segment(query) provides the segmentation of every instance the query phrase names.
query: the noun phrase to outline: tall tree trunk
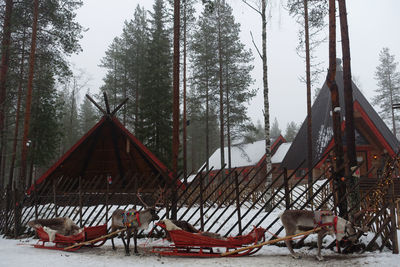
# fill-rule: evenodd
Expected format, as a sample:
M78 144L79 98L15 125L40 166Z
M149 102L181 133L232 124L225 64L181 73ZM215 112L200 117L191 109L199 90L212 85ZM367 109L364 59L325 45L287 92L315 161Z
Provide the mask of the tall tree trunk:
M172 157L172 161L173 177L175 178L177 175L178 164L179 142L179 60L180 56L179 54L180 50L179 46L180 32L180 0L174 0L174 42L173 74L173 134ZM176 219L177 213L176 206L176 202L173 201L172 214L172 219Z
M221 169L223 169L225 164L224 145L224 118L223 89L223 79L222 75L223 73L222 52L222 48L221 37L222 39L221 30L221 14L220 12L221 4L219 1L218 5L218 9L217 7L218 12L217 17L218 15L218 45L219 65L219 69L218 73L219 79L219 94L220 100L219 98L220 109L219 113L220 127L220 157ZM221 170L221 179L224 179L224 176L225 172Z
M209 154L210 156L209 149L209 84L208 69L207 64L206 69L207 76L206 79L206 173L208 173L209 169Z
M231 141L230 122L230 111L229 86L228 64L228 60L226 57L225 60L225 64L226 68L225 68L226 90L225 89L226 95L226 111L227 137L228 157L228 170L230 171L232 167L231 160Z
M15 129L14 132L13 147L10 166L10 172L9 177L10 181L9 184L13 184L14 171L16 156L19 131L20 113L21 104L22 92L22 88L24 72L25 54L25 27L23 33L22 51L20 67L18 86L17 100L16 115Z
M390 73L389 76L389 83L390 99L391 113L392 117L392 121L393 133L396 138L397 138L395 119L393 105L394 104L393 101L393 90L391 81L390 77Z
M186 33L187 19L187 13L186 15L187 4L186 0L184 1L183 12L184 10L183 19L183 24L184 22L183 29L183 172L185 185L187 182L187 122L186 97L186 69L187 46L186 48L187 42L186 37L187 31Z
M126 60L124 60L124 77L123 94L123 99L124 101L127 97L127 67ZM126 127L127 108L127 105L124 105L123 110L123 125ZM118 104L117 102L116 105Z
M136 84L135 97L135 124L134 122L135 128L135 135L140 138L141 141L143 141L142 137L138 135L139 121L139 83L140 76L139 71L138 72L135 83ZM138 47L137 45L136 52L136 58L138 58L139 54Z
M266 18L266 0L262 0L261 12L262 22L262 56L263 74L264 110L265 137L265 141L266 143L265 147L266 159L265 157L266 165L266 173L269 173L272 168L271 159L271 151L270 128L269 102L268 74L267 63L267 44L266 23L267 25ZM268 175L266 178L266 186L269 186L272 182L272 175ZM266 193L267 199L270 199L272 195L270 190ZM266 208L267 210L271 209L272 205L271 200Z
M310 55L309 32L308 9L308 0L303 0L304 8L305 42L306 64L306 76L307 98L307 167L309 171L308 174L308 185L309 189L308 198L311 199L313 194L312 185L313 180L313 176L312 165L313 165L312 158L313 160L312 151L312 124L311 101L311 86Z
M346 181L348 191L358 183L358 178L351 175L353 167L357 166L356 154L355 135L354 116L351 71L351 66L350 49L348 29L346 5L346 0L338 0L339 7L339 11L341 31L342 46L343 64L344 95L345 103L345 113L346 121L345 119L346 138L348 165L347 171L349 175ZM358 186L356 189L351 191L349 195L349 203L351 208L355 206L359 207L360 196Z
M0 147L0 167L3 162L3 155L5 147L4 132L5 110L6 88L6 83L8 68L10 51L11 37L11 18L13 6L13 0L6 0L6 4L4 17L3 32L3 37L1 47L1 55L0 86ZM4 183L4 173L0 171L0 188Z
M27 158L28 149L27 142L28 142L29 126L31 114L31 106L33 86L34 68L35 63L36 43L38 17L39 0L34 0L33 24L32 27L32 37L30 54L29 59L29 70L27 90L25 114L24 123L24 130L22 142L21 163L20 179L18 183L17 188L22 190L25 188L26 180Z
M347 216L347 202L345 201L337 202L342 200L346 193L346 185L341 179L344 175L344 162L341 129L341 119L338 87L335 80L336 72L336 17L335 0L329 0L329 67L326 79L327 86L329 87L331 94L333 127L334 139L334 150L336 158L336 168L334 176L336 186L335 187L336 203L339 208L339 216L346 218Z

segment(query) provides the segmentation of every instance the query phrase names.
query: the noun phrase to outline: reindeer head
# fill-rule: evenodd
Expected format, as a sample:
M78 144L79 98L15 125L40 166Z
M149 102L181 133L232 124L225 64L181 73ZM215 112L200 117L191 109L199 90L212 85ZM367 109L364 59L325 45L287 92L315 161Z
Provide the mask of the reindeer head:
M367 226L362 224L363 219L366 214L366 210L362 210L350 215L349 216L349 220L351 223L353 228L358 231L364 233L369 231L371 229Z
M151 207L146 210L149 210L150 213L152 217L152 219L150 220L155 221L160 219L156 212L156 209L153 207Z

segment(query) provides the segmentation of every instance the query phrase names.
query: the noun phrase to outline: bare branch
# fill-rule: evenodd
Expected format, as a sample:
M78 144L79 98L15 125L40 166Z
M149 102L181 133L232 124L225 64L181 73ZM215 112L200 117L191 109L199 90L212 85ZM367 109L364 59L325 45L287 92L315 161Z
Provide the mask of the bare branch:
M256 49L258 54L262 60L262 56L256 44L255 44L253 35L251 31L250 30L251 39L252 37L252 42Z
M262 15L262 13L257 9L251 5L245 0L242 0L242 2L243 2L252 9L260 15Z

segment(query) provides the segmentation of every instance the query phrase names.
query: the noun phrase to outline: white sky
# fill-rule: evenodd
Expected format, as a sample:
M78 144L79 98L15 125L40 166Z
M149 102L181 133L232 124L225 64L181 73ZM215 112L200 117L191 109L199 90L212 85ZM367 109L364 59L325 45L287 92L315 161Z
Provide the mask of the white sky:
M267 40L269 93L270 105L270 122L276 117L283 132L290 120L301 124L306 115L306 93L305 84L300 83L299 78L304 72L305 67L303 62L296 53L298 24L287 13L280 3L285 1L274 0L274 6L272 10L272 17L268 25ZM374 76L375 68L379 64L378 55L382 47L388 47L398 63L400 59L400 36L398 27L400 26L400 0L347 0L347 5L350 41L352 73L357 79L362 91L369 101L375 95L376 83ZM72 61L78 68L83 69L91 79L88 86L91 93L96 92L101 85L105 70L99 67L100 61L114 37L121 35L124 21L133 18L134 10L137 5L143 6L148 10L152 10L153 0L83 0L84 5L78 12L77 20L88 30L81 41L83 52L77 55L72 56ZM251 40L250 31L252 31L256 42L261 46L261 17L239 0L227 0L233 8L235 17L242 27L241 37L247 48L251 48L255 57L255 68L252 75L256 82L253 87L259 88L259 93L249 105L249 114L255 123L258 119L263 123L263 104L261 59L257 55ZM328 64L328 46L324 43L316 53L320 60L324 62L324 69ZM341 45L338 41L337 52L339 58L341 55ZM321 74L321 87L326 74ZM340 41L340 31L338 27L337 36ZM81 96L87 91L83 89Z

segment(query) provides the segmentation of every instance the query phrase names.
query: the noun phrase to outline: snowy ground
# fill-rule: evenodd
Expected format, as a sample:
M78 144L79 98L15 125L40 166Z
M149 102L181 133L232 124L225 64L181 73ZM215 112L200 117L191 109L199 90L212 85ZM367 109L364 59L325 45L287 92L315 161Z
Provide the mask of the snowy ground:
M125 256L122 241L115 239L118 250L112 251L111 242L107 241L102 247L96 248L83 248L74 252L65 252L56 250L38 249L32 246L37 240L31 238L16 240L0 238L0 266L27 266L31 267L40 266L125 266L182 266L194 267L199 266L268 266L370 266L399 266L400 256L395 255L388 251L359 254L347 254L349 255L338 254L330 250L324 249L322 253L326 261L320 262L315 259L316 249L303 248L296 251L302 255L302 258L297 260L291 258L288 254L286 247L270 246L265 246L258 252L252 256L237 258L194 258L172 257L162 257L147 252L152 245L166 245L160 240L140 240L139 249L140 255Z
M377 252L358 254L339 254L331 250L325 249L321 252L326 261L320 262L315 258L316 250L305 247L295 251L302 255L301 259L295 260L290 257L287 248L272 245L264 247L254 255L240 258L207 258L163 257L150 253L150 246L165 246L169 244L167 241L150 239L138 239L140 255L125 256L123 245L120 239L115 239L117 250L112 250L111 241L107 241L101 248L82 248L74 252L66 252L57 250L39 249L32 247L38 240L32 238L16 240L6 239L0 236L0 266L26 266L33 267L52 266L83 266L87 267L94 266L172 266L176 267L185 266L195 267L200 266L247 266L316 266L383 266L387 267L400 266L400 256L392 254L390 250L385 250L381 253ZM216 231L220 226L223 233L232 227L235 220L229 220L228 223L223 224L228 215L235 210L230 206L228 211L221 217L210 231ZM261 224L262 228L268 226L282 211L276 210ZM255 216L258 210L254 209L243 219L243 226L247 223L249 218ZM281 226L280 221L269 230L274 233ZM334 240L330 235L324 238L325 246ZM311 235L307 240L316 242L316 235ZM364 243L373 237L372 233L365 238ZM263 210L257 217L261 218L266 214ZM205 216L206 217L215 210L212 208ZM194 206L187 216L196 210ZM133 252L133 242L131 242L131 252ZM271 237L269 233L265 233L267 238ZM231 235L237 234L235 229ZM242 209L243 215L247 209ZM223 211L217 210L217 215ZM400 230L398 234L400 239ZM284 235L283 231L280 236ZM380 241L378 238L378 246Z

